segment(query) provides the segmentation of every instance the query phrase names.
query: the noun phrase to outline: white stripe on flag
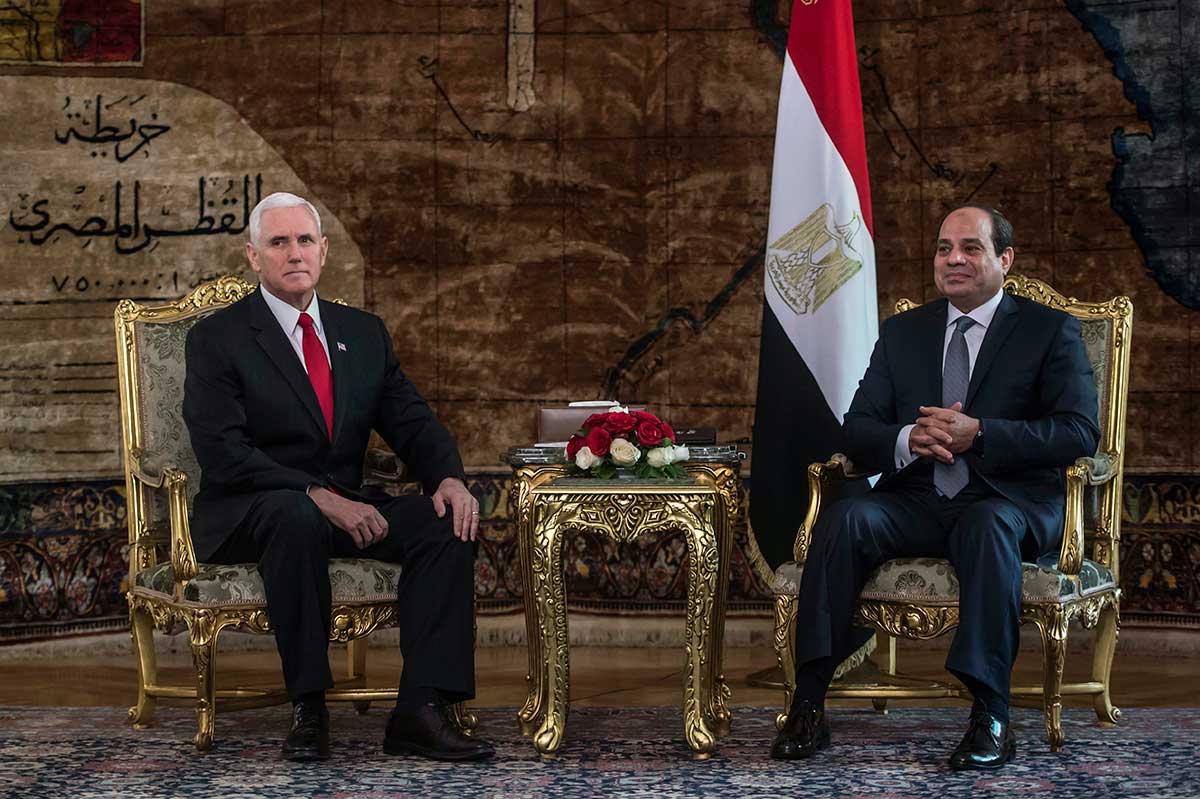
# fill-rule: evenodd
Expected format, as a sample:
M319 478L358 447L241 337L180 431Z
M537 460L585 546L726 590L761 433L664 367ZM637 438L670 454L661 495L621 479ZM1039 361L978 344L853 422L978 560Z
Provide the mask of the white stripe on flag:
M839 420L844 416L866 366L878 332L874 244L864 221L852 176L825 129L789 56L785 56L777 125L768 238L766 298L789 339L810 369L832 411ZM847 238L845 253L862 263L862 268L818 307L797 312L775 286L770 274L771 245L826 204L830 207L825 223L830 232L856 221L858 229ZM829 248L816 252L818 262Z

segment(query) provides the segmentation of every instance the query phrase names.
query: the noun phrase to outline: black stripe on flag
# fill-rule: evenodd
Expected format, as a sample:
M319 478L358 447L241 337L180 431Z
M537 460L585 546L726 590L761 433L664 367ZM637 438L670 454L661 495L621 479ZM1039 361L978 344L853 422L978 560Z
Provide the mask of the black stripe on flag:
M755 420L753 430L749 515L758 546L768 565L773 569L791 559L796 533L804 518L808 504L807 468L811 462L827 460L834 452L845 452L844 437L840 421L830 409L814 377L780 325L768 303L764 302ZM868 489L866 479L845 483L839 497L861 494Z

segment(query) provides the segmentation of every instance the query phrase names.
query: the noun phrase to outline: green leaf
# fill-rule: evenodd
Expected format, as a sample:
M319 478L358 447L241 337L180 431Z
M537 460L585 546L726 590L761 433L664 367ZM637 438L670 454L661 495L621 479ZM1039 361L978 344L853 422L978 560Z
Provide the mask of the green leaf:
M616 469L612 463L608 461L603 461L591 469L595 477L602 479L611 479L615 477Z

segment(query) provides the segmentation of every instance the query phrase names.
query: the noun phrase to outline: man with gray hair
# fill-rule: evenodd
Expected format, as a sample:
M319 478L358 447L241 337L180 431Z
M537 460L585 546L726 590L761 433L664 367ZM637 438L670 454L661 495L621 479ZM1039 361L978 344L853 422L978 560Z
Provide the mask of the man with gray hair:
M404 660L396 706L389 719L383 747L390 754L416 754L443 760L479 760L495 753L488 743L462 735L450 722L446 705L473 697L473 547L478 525L478 503L466 489L463 465L454 440L400 369L384 321L371 314L319 299L316 289L329 248L315 207L293 194L273 193L252 210L246 256L261 282L258 291L195 324L187 340L184 416L202 473L192 529L198 559L216 563L257 562L294 712L282 753L288 760L323 760L329 757L329 723L323 693L333 685L327 654L332 599L328 567L334 557L365 557L403 565L398 585L400 645ZM422 483L426 493L393 498L362 486L363 461L371 431L377 431Z

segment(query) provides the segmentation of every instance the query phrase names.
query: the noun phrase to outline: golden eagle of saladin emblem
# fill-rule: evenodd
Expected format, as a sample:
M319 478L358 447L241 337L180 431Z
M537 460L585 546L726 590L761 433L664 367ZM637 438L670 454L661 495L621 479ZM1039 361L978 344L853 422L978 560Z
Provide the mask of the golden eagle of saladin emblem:
M796 314L814 313L835 291L861 270L863 260L852 244L862 224L856 213L844 226L834 223L831 205L825 203L768 247L766 266L769 277L781 297Z

